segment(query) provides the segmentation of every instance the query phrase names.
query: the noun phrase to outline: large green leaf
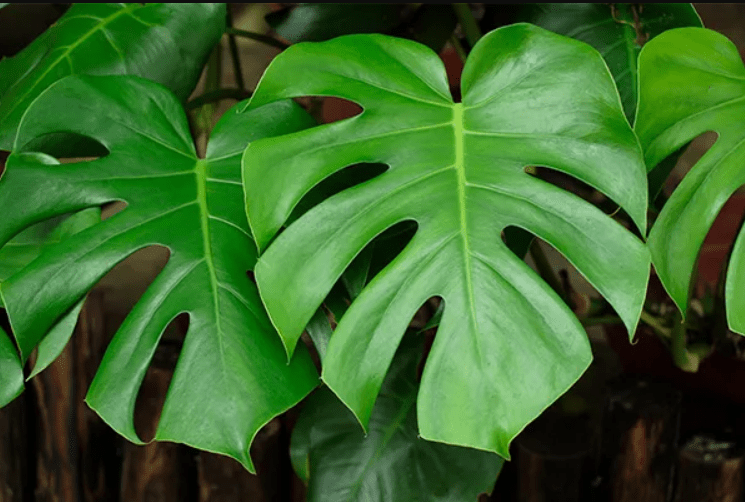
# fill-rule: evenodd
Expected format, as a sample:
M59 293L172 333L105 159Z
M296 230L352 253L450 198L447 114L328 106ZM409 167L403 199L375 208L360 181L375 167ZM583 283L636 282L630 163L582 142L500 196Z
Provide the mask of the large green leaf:
M250 103L250 110L290 96L331 95L357 102L365 111L355 117L301 132L251 143L243 157L248 217L256 241L264 252L257 264L256 277L264 303L290 354L305 326L345 268L376 235L402 221L415 221L419 229L404 250L367 285L339 322L324 359L323 380L367 424L386 371L409 321L428 297L441 296L447 306L423 374L417 407L420 430L423 438L498 452L507 457L509 441L580 376L592 358L586 334L568 307L500 238L500 231L509 225L525 228L562 252L613 305L633 334L645 295L650 263L646 247L627 230L587 202L525 172L527 165L545 165L576 177L614 199L644 229L647 196L645 171L640 147L625 118L610 74L598 53L588 45L521 23L485 35L471 53L462 76L463 103L452 103L443 66L436 54L418 43L379 35L352 35L321 43L304 43L291 47L271 62ZM359 162L386 163L389 171L328 198L288 226L269 246L302 195L335 171Z
M206 57L214 44L218 41L225 29L225 4L178 3L162 4L109 4L83 3L74 5L53 26L15 57L0 60L0 149L9 150L17 127L25 110L40 93L55 81L70 74L125 74L142 76L167 86L182 99L186 99L196 84Z
M628 120L633 120L638 96L638 73L637 64L638 56L643 44L666 30L679 27L694 26L698 27L702 26L700 18L690 3L603 4L599 3L550 3L546 4L525 4L516 15L517 21L527 21L560 34L586 42L596 48L604 58L616 82Z
M13 343L1 327L0 330L0 407L6 405L22 393L24 385L23 371L17 350Z
M296 471L308 484L308 500L323 502L408 502L416 500L437 501L475 501L480 493L490 492L504 461L492 453L427 441L418 437L416 417L417 367L423 352L423 337L405 336L384 382L370 419L369 433L365 435L354 416L328 388L320 388L304 404L303 411L293 431L291 453Z
M27 229L0 248L0 289L2 282L29 264L51 246L98 223L101 216L100 208L90 208L70 216L62 216L39 223ZM82 299L58 321L39 345L35 362L30 377L34 376L50 365L60 354L71 337L83 303ZM29 155L26 159L30 161L36 160L42 165L58 165L57 159L38 153L35 158ZM0 308L4 304L0 295Z
M166 398L155 439L179 442L231 456L253 470L248 450L253 436L266 422L302 399L319 381L309 355L303 350L289 363L247 273L255 264L256 250L250 236L242 201L240 157L248 142L272 134L292 132L307 126L313 121L296 104L285 101L247 113L228 112L215 127L205 159L197 158L184 112L175 96L159 85L136 77L109 77L73 76L54 84L37 99L23 117L12 156L0 184L0 244L25 227L48 218L121 199L128 205L122 212L45 250L36 260L3 283L3 296L24 359L59 318L117 263L140 248L157 244L170 249L170 260L133 309L110 344L86 400L116 431L135 443L142 443L135 432L132 415L138 390L163 330L178 314L189 313L190 322L183 349ZM24 153L28 142L60 129L101 142L110 153L98 160L54 166L40 165Z
M685 313L689 298L689 286L700 248L708 231L720 210L732 194L745 183L745 126L741 120L745 111L745 68L736 46L720 33L700 28L681 28L664 33L644 47L640 57L640 100L636 123L636 131L644 148L647 166L650 171L663 159L702 133L712 130L718 134L716 142L685 176L663 208L650 233L648 243L656 270L664 286L681 311ZM727 271L725 293L728 324L732 330L745 334L745 238L742 230L736 240Z

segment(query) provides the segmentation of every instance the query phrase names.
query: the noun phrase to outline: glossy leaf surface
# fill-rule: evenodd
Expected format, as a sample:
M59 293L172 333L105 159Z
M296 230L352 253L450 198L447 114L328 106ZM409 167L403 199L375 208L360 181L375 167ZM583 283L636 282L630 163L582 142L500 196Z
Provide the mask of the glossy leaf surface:
M394 359L370 418L369 431L366 437L354 416L328 388L318 389L304 404L303 411L293 431L291 454L296 471L308 484L308 501L331 502L408 502L413 500L440 501L476 501L479 493L490 493L504 460L492 453L427 441L418 437L416 417L417 367L423 352L423 337L406 336Z
M9 150L17 127L25 110L42 91L62 77L72 74L124 74L144 77L167 86L181 99L186 99L196 84L206 57L225 29L225 4L174 3L146 4L114 4L76 3L48 30L17 55L0 61L0 149Z
M2 294L24 358L56 323L114 265L137 250L155 244L170 249L169 261L141 298L111 342L86 399L108 424L132 442L139 443L132 416L139 387L164 329L178 314L187 313L191 321L163 409L154 439L179 442L231 456L252 470L248 452L251 440L262 425L303 398L319 381L307 352L300 350L289 365L281 344L261 306L257 291L245 273L255 265L256 248L250 237L242 200L240 156L248 142L270 134L293 132L309 125L312 119L295 104L285 101L248 113L228 112L215 127L204 159L197 158L184 111L175 96L159 85L136 77L71 77L56 83L33 103L22 120L15 147L0 183L0 244L25 227L60 214L66 214L120 199L128 205L122 212L47 249L37 259L3 283ZM95 161L49 166L28 160L23 148L29 141L60 129L94 139L111 153Z
M731 195L745 183L745 128L742 118L745 113L745 68L736 46L720 33L700 28L682 28L664 33L644 47L640 57L640 103L635 128L644 148L648 169L652 170L666 157L702 133L712 130L718 134L716 142L685 176L666 203L650 232L648 243L656 270L664 286L681 311L685 312L689 297L689 286L700 248L708 231L719 212ZM736 240L727 272L725 290L727 318L731 330L745 334L745 238L742 230Z
M462 76L463 103L452 103L443 66L436 54L418 43L379 35L351 35L326 42L298 44L279 55L267 69L250 103L250 110L289 96L332 95L356 102L365 110L356 117L293 134L253 142L243 155L248 217L256 241L264 252L257 264L256 275L262 299L290 354L308 321L355 256L378 234L403 221L416 221L417 232L404 250L369 282L341 319L329 343L322 378L366 425L388 367L413 313L430 297L441 296L446 304L438 334L424 370L417 407L420 432L423 438L498 452L506 458L510 440L579 377L592 359L587 338L577 319L555 293L503 243L499 232L510 225L525 228L561 251L613 305L633 334L644 298L649 266L648 250L632 234L588 202L524 172L526 166L545 165L577 177L616 200L643 229L646 207L646 179L641 151L624 115L611 77L599 54L587 45L524 23L490 32L473 49ZM314 207L276 236L302 196L330 174L356 162L385 163L391 168L377 177L339 193Z
M668 29L691 26L702 27L701 21L692 4L686 3L603 4L599 3L548 3L544 4L525 4L516 15L518 21L527 21L557 33L588 43L597 49L604 58L616 82L625 112L629 120L633 119L638 98L638 73L637 62L639 53L644 43Z

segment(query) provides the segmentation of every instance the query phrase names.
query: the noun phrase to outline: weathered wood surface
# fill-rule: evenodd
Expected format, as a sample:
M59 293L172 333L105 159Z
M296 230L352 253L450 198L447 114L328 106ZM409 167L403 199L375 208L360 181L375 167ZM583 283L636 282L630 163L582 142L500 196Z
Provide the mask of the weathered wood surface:
M26 395L22 395L6 407L0 410L0 502L20 502L24 500L27 476L27 465L28 436L25 424L27 414L25 409L26 405Z
M629 377L610 384L602 426L602 443L599 459L599 473L602 483L598 500L607 500L613 502L668 502L671 497L676 448L679 431L681 396L680 392L663 383Z
M678 457L678 466L675 502L741 502L743 498L743 468L745 452L732 441L719 441L709 436L697 435L690 439L680 450Z

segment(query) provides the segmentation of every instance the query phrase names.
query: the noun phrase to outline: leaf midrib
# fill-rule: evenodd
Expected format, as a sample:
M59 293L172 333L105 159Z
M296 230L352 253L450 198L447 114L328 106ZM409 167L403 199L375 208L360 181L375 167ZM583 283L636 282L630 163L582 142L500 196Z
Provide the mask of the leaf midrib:
M25 92L18 98L14 100L14 105L8 111L5 116L8 117L17 109L19 105L39 84L59 63L69 57L73 50L74 50L99 30L103 29L114 20L123 14L130 13L139 8L144 6L141 4L132 4L129 6L121 9L105 18L101 19L101 23L95 26L90 30L84 34L76 41L72 44L67 46L61 55L54 62L50 64L42 74L38 77L33 85L27 87ZM43 57L39 62L43 61Z
M225 351L223 343L223 329L221 323L218 292L220 285L214 264L214 255L210 235L210 215L207 200L206 188L208 180L208 161L201 159L196 162L195 168L197 191L197 202L199 207L200 219L200 224L202 235L204 254L210 278L210 286L214 309L215 316L216 331L220 354L222 379L227 381L226 365L225 358Z
M466 188L467 182L465 170L464 147L464 140L465 130L463 118L463 103L455 103L453 107L454 155L454 168L457 174L457 186L460 228L461 239L463 246L464 269L466 285L467 302L472 325L476 328L475 298L473 284L471 264L471 254L468 233L468 226L466 196ZM474 337L479 359L482 355L478 335Z

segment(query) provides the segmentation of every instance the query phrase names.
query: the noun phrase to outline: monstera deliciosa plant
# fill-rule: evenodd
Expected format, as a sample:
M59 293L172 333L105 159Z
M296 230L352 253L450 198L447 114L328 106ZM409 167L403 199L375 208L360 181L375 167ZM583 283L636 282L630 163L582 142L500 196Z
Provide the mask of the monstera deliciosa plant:
M600 49L563 35L571 28L516 23L483 35L462 4L454 9L470 48L460 80L460 99L454 100L441 58L420 42L381 34L353 34L290 46L272 61L250 99L239 102L213 127L205 154L198 155L184 103L212 46L225 28L225 7L160 4L117 6L80 4L18 56L0 61L0 146L11 151L0 184L0 293L13 333L0 333L0 405L22 393L28 356L37 351L30 377L48 367L68 341L86 294L115 265L139 249L157 244L170 251L168 262L111 341L86 400L105 422L132 442L142 443L132 421L138 391L166 326L182 313L191 320L154 438L231 456L253 471L249 448L259 428L321 386L306 402L292 439L292 461L314 500L468 500L490 490L516 435L579 379L592 360L588 337L560 290L523 260L533 235L555 248L598 290L633 337L643 309L651 262L677 306L685 314L697 251L720 206L744 183L740 123L745 70L735 47L721 35L695 26L699 20L690 5L647 9L653 40L644 30L634 6L588 6L573 29L592 44L591 29L608 25L620 42ZM668 171L676 153L696 136L712 129L720 136L663 207L647 239L648 209L659 187L647 179ZM743 332L743 238L737 237L726 281L727 320L732 331ZM320 126L293 98L339 97L362 107L357 115ZM611 214L536 175L535 165L570 176L607 196L620 210ZM440 299L433 342L409 327L413 315L431 298ZM554 6L520 15L551 26ZM126 208L101 222L100 207L122 201ZM320 378L310 353L320 357ZM307 30L317 40L325 39L316 28Z

